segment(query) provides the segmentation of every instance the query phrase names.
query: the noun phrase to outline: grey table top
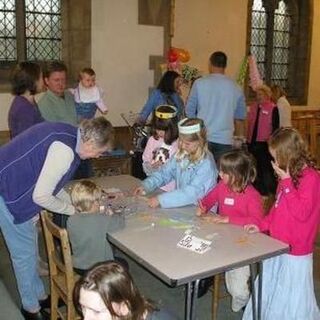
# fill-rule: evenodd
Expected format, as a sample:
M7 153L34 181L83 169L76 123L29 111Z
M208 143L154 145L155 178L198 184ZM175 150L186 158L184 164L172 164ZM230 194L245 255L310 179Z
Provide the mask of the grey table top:
M283 243L261 233L247 234L242 227L229 224L214 224L199 218L195 216L195 206L171 209L149 209L144 198L137 197L128 199L128 205L134 204L135 212L126 218L126 228L109 235L109 241L119 248L169 285L174 286L184 284L194 280L203 278L223 272L233 268L256 262L287 252L289 247ZM184 236L185 232L212 242L211 249L203 254L196 253L183 248L179 248L177 244ZM105 187L114 187L127 191L140 184L138 180L129 176L116 176L96 179L98 183Z

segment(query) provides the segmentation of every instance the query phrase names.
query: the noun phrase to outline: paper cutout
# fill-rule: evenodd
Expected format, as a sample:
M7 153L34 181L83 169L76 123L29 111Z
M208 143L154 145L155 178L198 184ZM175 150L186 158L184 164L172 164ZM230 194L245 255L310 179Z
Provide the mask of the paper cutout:
M185 234L183 238L178 242L177 246L194 252L200 254L202 254L206 252L211 249L211 247L212 241L205 240L194 236L190 234Z

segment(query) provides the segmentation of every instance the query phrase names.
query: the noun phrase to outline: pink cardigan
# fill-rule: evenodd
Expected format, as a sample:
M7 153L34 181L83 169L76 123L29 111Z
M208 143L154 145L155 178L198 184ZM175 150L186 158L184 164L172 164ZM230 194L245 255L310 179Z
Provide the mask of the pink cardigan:
M245 188L244 192L239 193L231 191L221 180L217 186L210 191L201 201L201 203L208 212L213 205L218 204L218 211L221 216L228 216L230 223L238 225L255 224L259 224L262 219L263 215L262 199L259 193L254 187L250 185Z
M276 201L268 216L258 225L261 231L268 231L272 237L282 241L290 245L290 254L295 255L305 255L313 252L314 243L317 233L320 220L320 174L314 168L306 167L302 172L297 189L294 187L292 179L290 178L279 181L277 192Z

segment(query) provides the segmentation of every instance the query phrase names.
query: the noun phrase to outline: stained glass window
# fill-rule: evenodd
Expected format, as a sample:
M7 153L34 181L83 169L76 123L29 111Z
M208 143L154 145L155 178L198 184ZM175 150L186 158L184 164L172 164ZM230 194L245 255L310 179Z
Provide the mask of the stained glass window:
M23 4L21 0L0 0L0 62L7 62L21 60L39 60L43 61L50 60L61 60L61 0L25 0ZM20 26L19 32L17 32L17 26ZM21 25L23 28L24 32L21 32Z
M288 89L289 69L290 60L289 58L290 48L291 16L284 0L269 2L268 8L265 4L269 1L254 0L252 5L251 22L251 36L250 49L251 53L255 55L260 73L266 83L274 83L278 84L284 88Z
M17 60L16 32L16 11L15 0L1 0L0 3L0 61L13 61Z

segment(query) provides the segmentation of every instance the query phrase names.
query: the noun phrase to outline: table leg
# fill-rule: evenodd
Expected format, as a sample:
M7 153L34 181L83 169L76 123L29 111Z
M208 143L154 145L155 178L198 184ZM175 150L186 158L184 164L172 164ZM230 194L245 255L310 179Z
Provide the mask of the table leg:
M200 280L196 280L196 281L188 283L187 286L186 297L185 316L185 320L195 320L196 318L196 302L198 294L198 289Z
M191 319L192 307L192 296L193 286L193 282L189 282L191 283L187 283L186 288L186 296L185 313L185 320L189 320Z
M250 264L250 275L251 275L250 279L251 287L252 311L253 320L255 320L257 319L256 314L256 302L255 285L255 281L254 277L255 275L254 268L254 264Z
M198 294L198 290L200 281L199 279L194 282L192 297L191 310L191 318L192 320L196 319L196 306Z
M263 275L263 263L261 260L258 264L259 268L259 272L258 289L258 320L261 320L262 304L262 293Z

